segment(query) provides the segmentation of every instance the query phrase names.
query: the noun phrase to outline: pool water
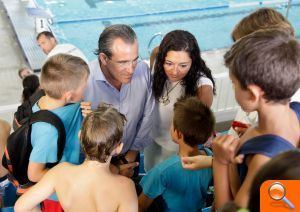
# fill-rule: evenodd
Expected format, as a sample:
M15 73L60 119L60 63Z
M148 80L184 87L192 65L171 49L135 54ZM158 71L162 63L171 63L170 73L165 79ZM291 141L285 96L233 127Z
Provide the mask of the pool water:
M286 1L282 0L266 1L240 0L231 1L213 0L71 0L36 0L38 6L50 10L54 16L51 28L60 42L66 42L74 44L84 52L90 61L97 57L92 53L97 47L99 35L107 25L122 23L130 25L135 31L138 37L140 57L144 59L150 58L148 50L159 44L162 36L156 36L148 49L149 42L155 33L160 33L165 34L170 31L176 29L182 29L187 30L194 34L198 41L201 50L204 51L228 47L232 44L230 33L237 22L257 8L265 6L272 7L285 15L286 11ZM300 38L300 0L293 0L288 18L295 28L297 37Z

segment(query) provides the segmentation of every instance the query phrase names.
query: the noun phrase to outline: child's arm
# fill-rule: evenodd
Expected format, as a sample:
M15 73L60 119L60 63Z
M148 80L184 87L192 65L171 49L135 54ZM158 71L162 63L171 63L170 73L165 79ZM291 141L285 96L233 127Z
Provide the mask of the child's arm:
M195 170L207 168L211 168L212 166L213 156L201 155L196 155L198 156L188 157L182 157L181 160L183 168L191 170ZM239 156L231 158L230 157L230 162L235 164L237 163L241 163L243 160L243 155L239 155Z
M197 96L200 101L208 107L211 107L213 100L213 88L209 85L204 85L200 86L197 90Z
M45 175L48 170L45 165L44 163L38 163L32 162L30 161L28 166L28 170L27 172L29 180L33 182L37 182L41 180L44 175Z
M214 154L213 167L213 173L215 192L215 205L217 210L221 208L226 202L233 200L231 195L229 175L229 168L230 162L236 160L235 156L239 142L231 135L223 135L225 136L220 136L216 138L213 142L213 150ZM242 156L238 156L239 160L236 162L241 162L243 158Z
M213 163L213 174L215 193L215 206L216 210L220 209L225 203L231 201L232 199L231 191L230 190L229 178L228 174L229 176L228 168L229 170L229 165L223 164L215 160Z
M33 182L38 182L48 170L46 167L46 163L53 163L57 162L57 156L58 144L57 146L58 133L57 129L51 124L42 122L39 122L32 125L31 138L32 150L30 154L28 167L27 174L29 179Z
M248 167L248 171L245 179L234 200L237 205L242 207L245 208L247 207L249 198L249 193L252 183L253 180L259 170L264 164L270 160L270 158L262 155L256 154L249 160ZM257 185L255 186L259 186L261 185Z
M138 199L139 212L142 212L147 211L147 210L152 203L153 201L153 199L152 199L147 196L142 192L139 196Z
M15 205L14 209L16 212L20 211L24 212L25 211L31 211L35 209L38 205L41 202L47 198L53 193L55 192L54 187L55 189L56 176L60 176L57 172L57 167L55 167L49 171L42 179L19 198Z
M191 170L196 170L201 169L208 168L212 167L212 156L211 156L197 155L199 156L187 157L182 157L181 159L183 168Z

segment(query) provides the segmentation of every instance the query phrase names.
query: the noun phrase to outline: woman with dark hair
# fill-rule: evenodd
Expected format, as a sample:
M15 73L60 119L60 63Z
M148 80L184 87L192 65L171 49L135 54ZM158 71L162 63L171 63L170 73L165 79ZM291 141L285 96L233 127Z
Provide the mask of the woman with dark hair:
M210 70L201 57L198 44L194 36L189 32L181 30L174 30L165 35L158 49L158 52L155 59L153 78L153 91L156 101L156 105L154 113L152 136L154 140L154 144L145 149L145 169L148 170L171 155L176 154L178 146L172 142L169 132L173 115L173 105L181 96L197 96L202 102L208 106L211 106L213 99L213 95L215 91L215 84Z
M22 125L19 123L26 117L28 117L31 113L31 108L30 97L40 89L40 85L38 76L34 74L30 74L30 75L25 76L23 80L22 81L23 89L22 93L22 97L21 101L22 103L18 108L14 115L13 125L13 129L15 130Z
M22 82L23 87L22 98L22 102L29 100L30 96L36 92L39 89L40 85L38 76L32 74L25 77Z

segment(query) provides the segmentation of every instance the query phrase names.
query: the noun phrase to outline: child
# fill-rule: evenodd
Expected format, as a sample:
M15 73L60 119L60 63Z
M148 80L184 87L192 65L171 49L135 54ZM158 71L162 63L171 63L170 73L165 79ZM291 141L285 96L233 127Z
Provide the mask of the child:
M252 33L258 30L265 29L280 29L284 31L294 37L295 35L294 29L290 22L279 12L272 8L260 8L242 19L234 28L232 32L232 38L234 42L242 37ZM236 115L235 120L246 124L245 127L231 127L228 134L234 135L238 134L240 138L240 136L246 131L248 124L252 125L256 124L257 120L257 113L255 112L250 113L246 113L239 107ZM300 88L291 98L291 101L300 101Z
M11 129L9 123L2 119L0 119L0 153L1 157L4 153L4 150L6 145L7 139L10 133ZM3 198L5 190L5 188L8 184L9 182L7 179L7 171L0 163L0 208L3 207Z
M33 112L44 109L45 110L49 110L59 117L64 124L66 135L66 142L62 158L60 162L66 161L75 164L79 164L80 146L79 141L77 136L81 126L82 120L82 116L79 102L83 99L83 94L89 74L89 69L87 64L81 59L77 57L69 55L60 54L52 57L46 62L42 68L41 75L41 87L45 92L46 95L40 98L38 102L31 108ZM29 158L28 173L29 180L33 182L38 182L48 170L46 167L46 163L53 163L57 162L57 141L58 133L55 127L47 123L41 122L37 122L32 125L31 137L32 151ZM45 208L47 208L47 200L45 203ZM55 196L50 199L56 200ZM55 204L58 202L49 202Z
M109 166L112 155L120 153L123 145L121 141L125 119L116 109L106 106L101 106L93 112L87 115L84 121L80 136L81 143L86 159L82 165L73 165L69 163L61 163L47 172L40 182L33 186L30 190L20 197L15 206L15 211L27 211L32 210L43 200L48 197L51 193L56 192L59 200L62 206L65 211L128 211L135 212L138 208L137 198L133 182L129 179L120 175L115 175L110 172Z
M32 96L40 87L39 79L37 75L32 74L27 76L22 80L23 89L22 96L22 102L29 100L30 96Z
M26 67L23 67L18 70L18 75L22 81L26 76L33 74L33 73L30 69Z
M165 210L188 211L197 211L206 205L204 205L207 190L212 178L212 172L211 168L204 169L196 171L192 171L183 169L180 158L184 156L207 155L211 155L211 151L208 149L198 149L198 144L204 144L211 135L214 128L214 118L212 113L209 108L204 105L195 97L191 97L179 100L174 105L174 117L170 132L173 141L179 145L179 152L156 166L147 173L142 179L140 183L144 191L139 196L139 210L144 211L148 208L155 198L161 195L166 204Z
M38 76L33 74L31 74L29 75L24 77L24 78L22 81L23 88L22 97L22 103L18 108L14 115L13 127L15 131L18 127L22 126L21 125L21 121L26 117L29 117L31 109L30 105L29 107L29 102L30 102L33 95L37 95L40 89L40 84ZM25 109L28 108L28 111Z
M282 31L273 29L271 30L260 30L238 40L224 56L226 65L230 71L230 77L234 86L236 100L243 110L247 112L258 111L258 125L248 129L238 142L231 136L223 136L219 137L214 141L213 146L214 158L213 162L216 208L218 209L225 203L233 199L238 206L246 207L248 202L251 183L259 168L273 157L281 152L293 149L299 144L300 132L299 122L300 116L300 104L296 102L289 104L290 98L300 86L300 44L291 36ZM243 162L237 168L230 164L236 153L238 149L238 155L243 154L244 158Z
M259 211L260 207L260 188L263 183L268 180L300 180L300 150L293 150L286 152L282 153L273 158L261 168L255 177L252 184L250 192L250 197L249 201L248 208L251 212Z

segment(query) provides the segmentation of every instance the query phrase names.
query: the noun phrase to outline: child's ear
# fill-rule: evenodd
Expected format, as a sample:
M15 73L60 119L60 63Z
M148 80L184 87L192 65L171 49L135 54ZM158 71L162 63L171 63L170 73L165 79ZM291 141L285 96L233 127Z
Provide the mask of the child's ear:
M120 154L123 148L123 144L121 141L112 152L112 155L116 155Z
M248 85L247 87L250 92L251 98L250 96L251 100L251 101L256 102L257 102L263 97L264 93L264 92L259 86L252 84Z
M183 136L182 132L181 132L176 129L175 132L177 136L178 139L183 139Z
M64 99L66 103L70 103L72 99L72 91L68 91L63 94L63 99Z
M174 135L173 140L174 142L178 144L183 140L183 136L182 132L178 131L180 130L175 129L174 132L173 137Z
M56 40L53 36L52 38L51 36L50 41L52 44L53 46L55 44L56 46L57 42Z
M80 140L81 131L80 129L78 133L78 137Z
M99 61L100 60L102 64L106 65L107 63L108 58L104 53L100 53L98 57L99 57Z

